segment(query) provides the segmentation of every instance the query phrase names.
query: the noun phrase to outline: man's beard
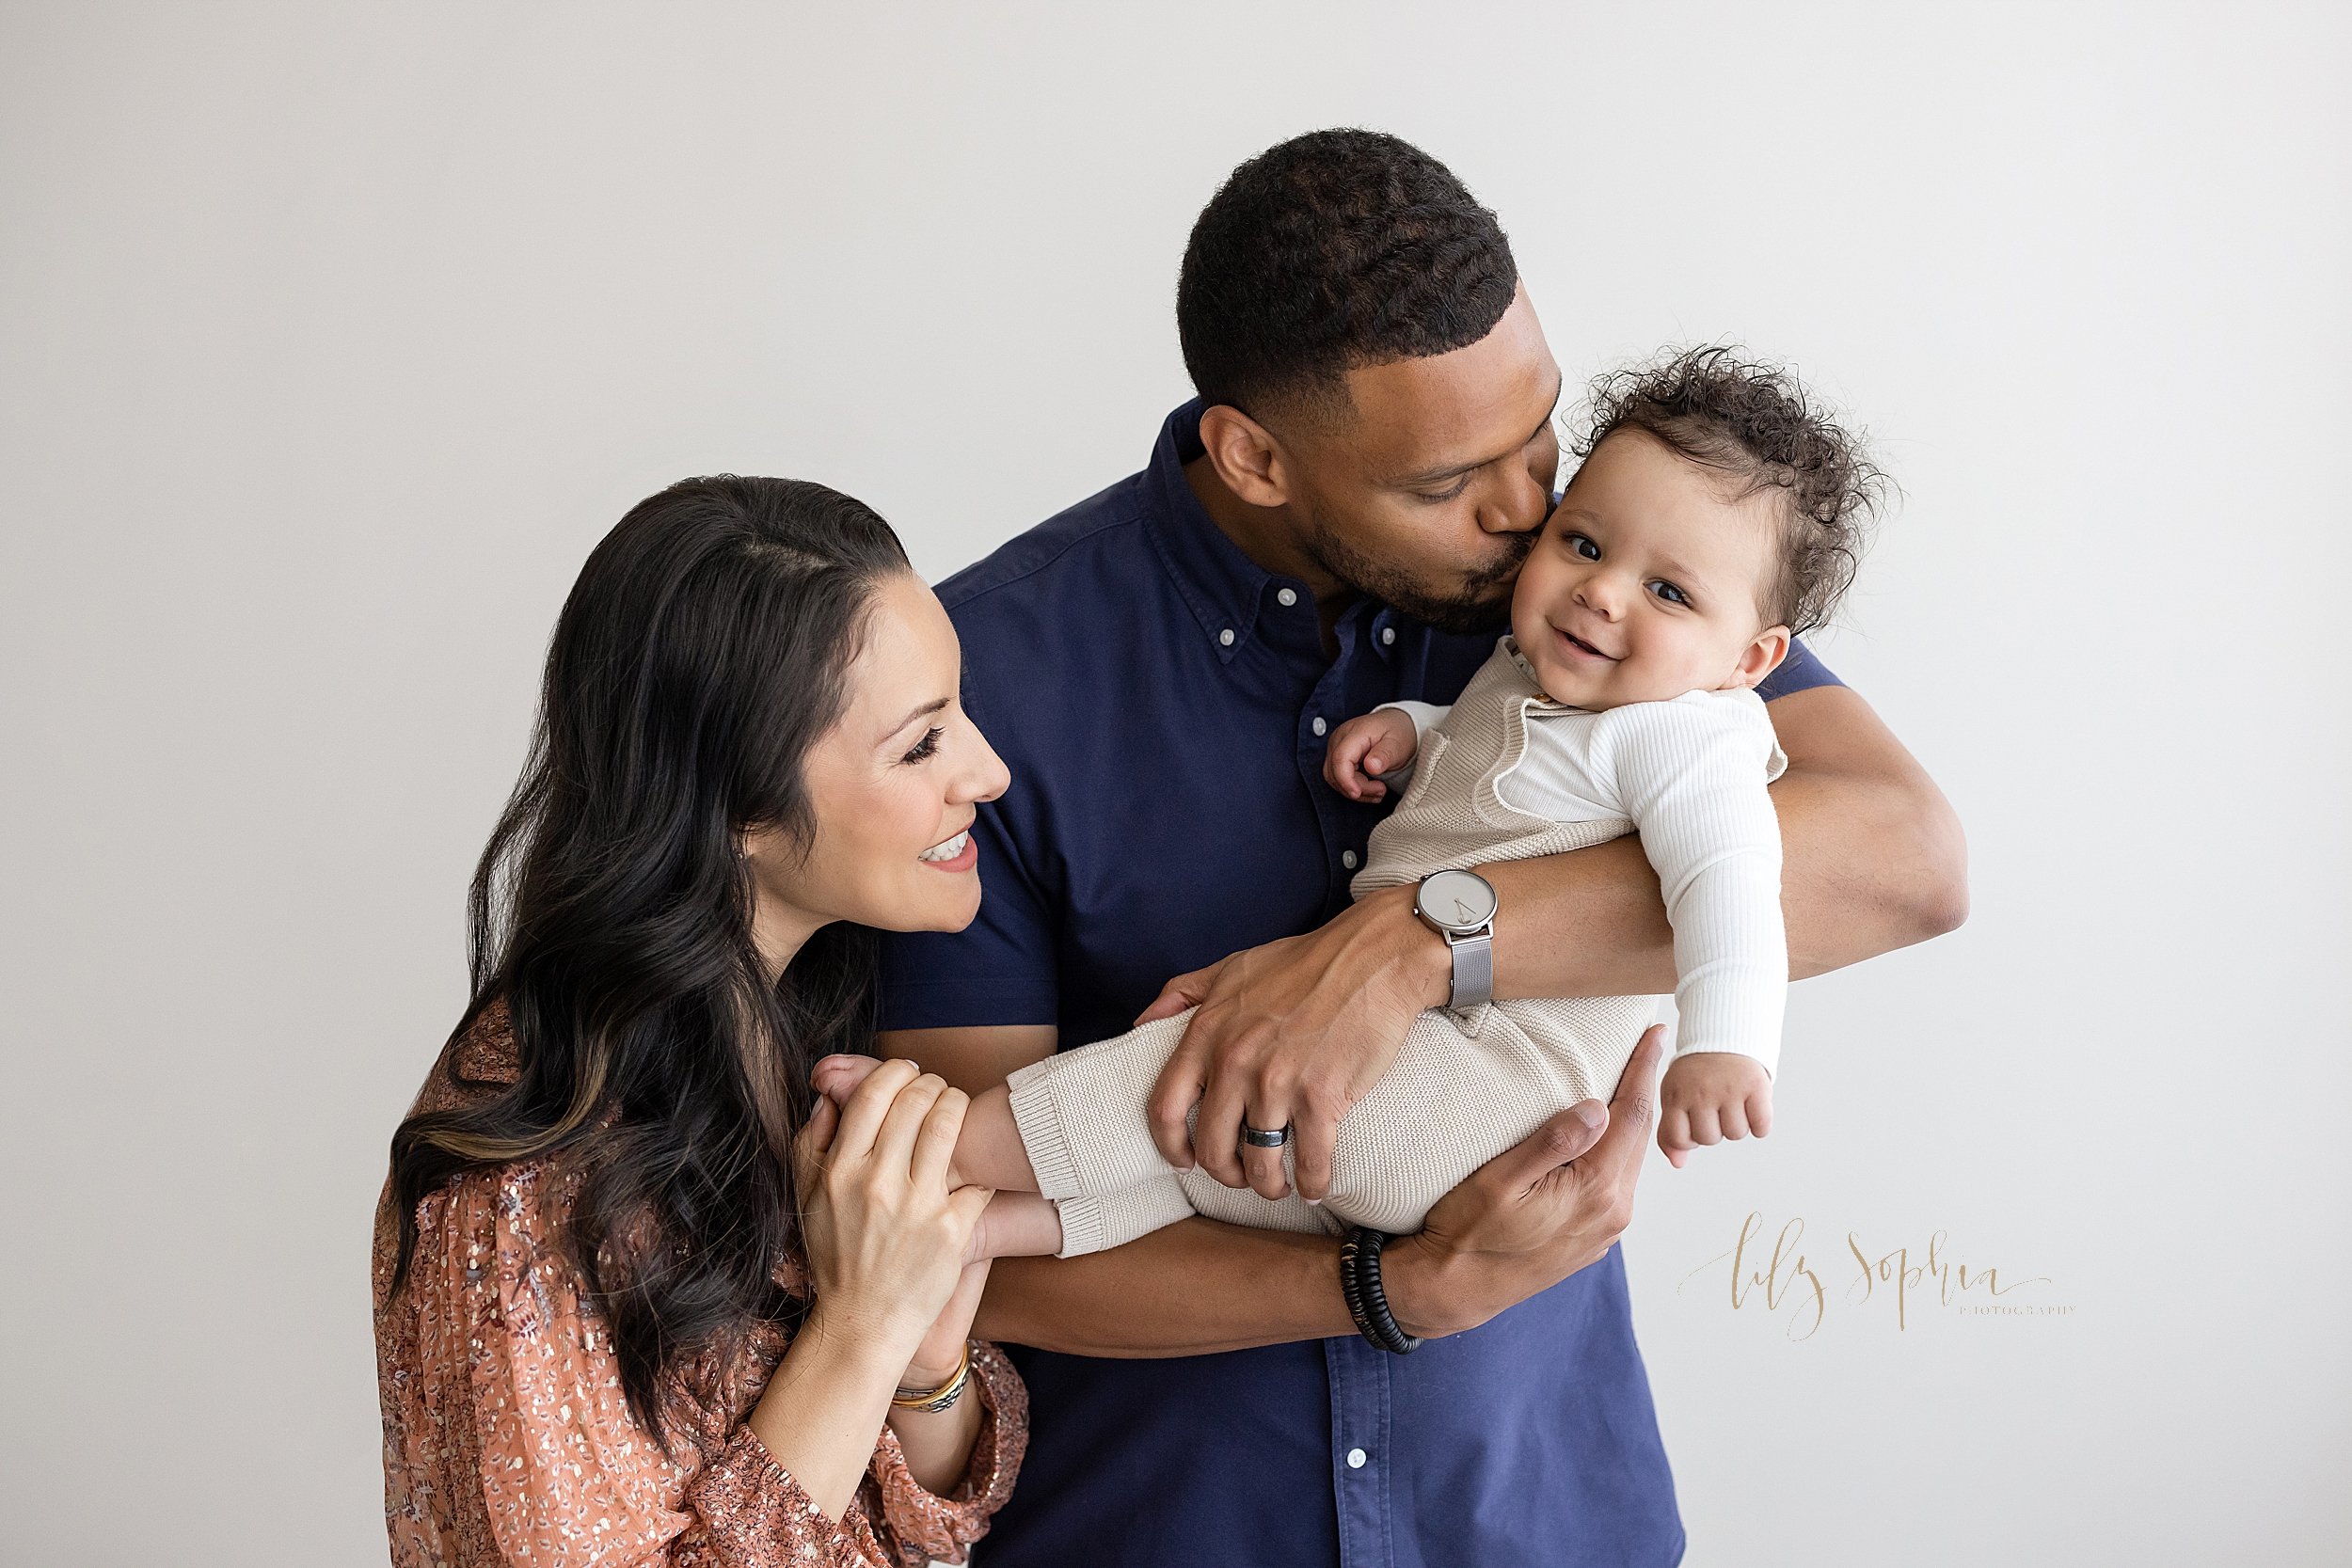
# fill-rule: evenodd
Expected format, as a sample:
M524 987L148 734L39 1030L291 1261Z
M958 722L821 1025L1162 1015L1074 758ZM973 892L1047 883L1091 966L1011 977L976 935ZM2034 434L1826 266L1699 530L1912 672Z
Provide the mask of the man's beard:
M1387 604L1405 614L1447 633L1470 634L1497 629L1506 619L1511 589L1518 570L1539 537L1536 530L1496 536L1502 552L1496 562L1459 579L1451 592L1436 592L1394 566L1365 554L1317 521L1311 524L1303 545L1307 553L1324 572L1348 588Z

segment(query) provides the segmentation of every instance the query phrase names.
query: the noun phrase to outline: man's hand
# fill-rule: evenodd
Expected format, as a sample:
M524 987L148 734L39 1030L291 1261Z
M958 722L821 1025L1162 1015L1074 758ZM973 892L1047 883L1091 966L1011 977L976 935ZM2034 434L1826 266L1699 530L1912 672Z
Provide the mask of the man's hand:
M1595 1100L1558 1114L1527 1139L1480 1168L1432 1209L1422 1232L1390 1243L1383 1259L1383 1282L1393 1314L1407 1333L1423 1338L1464 1332L1602 1258L1630 1222L1633 1197L1655 1111L1663 1027L1655 1025L1642 1037L1606 1112Z
M1411 766L1418 752L1418 734L1410 715L1394 708L1384 708L1346 721L1333 732L1327 746L1323 776L1333 789L1353 800L1376 802L1386 798L1389 787L1383 779Z
M1277 1199L1288 1190L1279 1148L1239 1150L1240 1126L1295 1129L1295 1166L1298 1192L1311 1202L1327 1196L1337 1124L1391 1067L1416 1013L1446 1001L1451 972L1445 944L1410 914L1411 887L1376 891L1313 932L1252 948L1170 981L1138 1023L1200 1007L1155 1085L1148 1105L1153 1138L1163 1156L1182 1170L1198 1164L1223 1184ZM1187 1117L1197 1103L1200 1115L1187 1134Z

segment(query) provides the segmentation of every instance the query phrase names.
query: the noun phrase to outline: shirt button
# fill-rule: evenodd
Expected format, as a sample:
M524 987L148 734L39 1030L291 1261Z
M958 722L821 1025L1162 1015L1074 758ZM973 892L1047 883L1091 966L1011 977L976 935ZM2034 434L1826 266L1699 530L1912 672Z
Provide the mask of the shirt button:
M1345 1461L1350 1469L1361 1469L1368 1461L1368 1453L1360 1448L1353 1448L1346 1453Z
M1381 628L1380 641L1384 646L1394 644L1396 635L1395 628L1391 626Z
M1295 590L1285 587L1279 590L1277 594L1278 602L1285 608L1295 606L1297 601L1297 595Z
M1359 856L1353 849L1343 850L1342 857L1343 867L1352 870L1356 868L1359 863Z
M1219 631L1218 640L1221 645L1230 647L1235 642L1235 633L1231 627Z
M1325 719L1319 716L1312 720L1311 724L1312 733L1319 737L1327 733L1327 725Z

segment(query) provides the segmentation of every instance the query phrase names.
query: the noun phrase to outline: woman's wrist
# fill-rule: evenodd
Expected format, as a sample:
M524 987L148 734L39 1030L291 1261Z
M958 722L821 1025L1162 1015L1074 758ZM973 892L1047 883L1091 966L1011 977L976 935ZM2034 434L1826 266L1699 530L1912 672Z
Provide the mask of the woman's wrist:
M934 1368L909 1363L896 1378L895 1387L898 1391L909 1391L920 1388L936 1388L954 1376L959 1364L951 1362L944 1367Z
M896 1333L837 1305L830 1309L821 1297L804 1319L794 1339L794 1349L803 1346L862 1387L879 1387L888 1394L907 1382L908 1359L913 1350L909 1336Z
M892 1402L893 1411L912 1411L926 1414L937 1414L952 1408L961 1398L971 1381L972 1362L970 1342L966 1341L954 1368L945 1375L934 1379L929 1372L916 1372L911 1367L909 1374L914 1381L901 1383L895 1392Z

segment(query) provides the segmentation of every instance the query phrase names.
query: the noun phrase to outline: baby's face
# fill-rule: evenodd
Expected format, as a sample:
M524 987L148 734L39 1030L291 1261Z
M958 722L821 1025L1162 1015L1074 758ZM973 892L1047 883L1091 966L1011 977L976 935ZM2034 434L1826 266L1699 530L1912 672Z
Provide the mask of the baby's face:
M1644 432L1621 431L1606 438L1583 464L1520 572L1513 597L1512 625L1518 645L1551 697L1574 706L1597 710L1636 702L1667 700L1695 689L1753 687L1775 667L1788 649L1788 628L1766 623L1759 605L1778 565L1780 499L1773 490L1737 499L1726 479L1687 461Z

